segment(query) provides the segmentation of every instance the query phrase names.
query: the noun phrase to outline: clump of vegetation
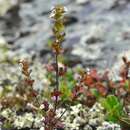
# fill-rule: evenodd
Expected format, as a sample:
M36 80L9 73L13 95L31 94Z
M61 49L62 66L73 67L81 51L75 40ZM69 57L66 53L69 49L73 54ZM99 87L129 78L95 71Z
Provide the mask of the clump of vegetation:
M117 122L124 113L123 112L123 104L119 101L117 97L113 95L108 95L107 98L102 100L102 106L106 109L107 113L107 117L106 118L110 121Z
M79 106L91 107L97 102L99 102L105 110L104 113L106 116L106 121L113 122L126 125L130 128L130 123L129 116L127 111L127 107L130 103L129 96L130 98L130 61L128 61L126 57L123 57L124 64L121 68L120 74L121 80L117 81L113 81L109 76L109 71L105 71L104 73L100 73L95 69L93 69L86 71L81 68L75 72L62 63L60 59L64 52L64 49L62 48L62 44L65 38L64 16L66 12L66 8L60 5L56 5L51 11L50 17L53 21L53 25L52 32L53 30L54 39L52 42L51 46L54 58L51 64L46 65L47 72L46 76L50 82L50 86L42 91L35 91L34 86L35 80L31 78L30 63L26 60L20 60L19 63L21 66L23 76L20 80L17 86L14 86L14 88L4 88L0 96L0 107L1 111L0 114L0 118L3 124L2 127L11 129L12 128L23 128L32 128L30 129L36 128L38 129L42 127L46 130L52 130L60 128L64 130L64 124L62 118L63 116L69 108L73 108L73 105L83 104ZM64 111L59 115L57 110L64 108ZM23 120L22 115L24 118L24 123L20 124L17 122ZM26 124L28 119L29 124L30 125ZM18 116L17 121L15 118Z

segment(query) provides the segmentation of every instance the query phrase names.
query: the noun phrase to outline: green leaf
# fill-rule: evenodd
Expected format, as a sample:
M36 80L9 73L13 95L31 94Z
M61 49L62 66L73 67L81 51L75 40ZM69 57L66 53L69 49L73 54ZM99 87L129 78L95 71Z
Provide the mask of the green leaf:
M100 95L96 88L92 88L94 89L90 89L90 90L95 97L98 98Z
M117 97L113 95L108 95L110 96L107 96L106 100L105 98L101 100L101 102L102 106L106 109L107 115L107 120L114 122L117 122L120 117L124 114L123 111L123 106L121 102L119 101Z
M128 89L129 89L129 81L127 79L125 83L125 88Z
M118 99L113 95L109 95L107 98L107 103L109 103L110 107L113 108L114 106L114 105L118 104Z
M64 31L64 25L62 21L57 21L58 22L55 22L54 28L58 33L59 31L59 33Z
M65 100L69 100L71 93L71 91L68 87L65 82L61 82L60 89L61 93L62 93L61 97L63 101Z

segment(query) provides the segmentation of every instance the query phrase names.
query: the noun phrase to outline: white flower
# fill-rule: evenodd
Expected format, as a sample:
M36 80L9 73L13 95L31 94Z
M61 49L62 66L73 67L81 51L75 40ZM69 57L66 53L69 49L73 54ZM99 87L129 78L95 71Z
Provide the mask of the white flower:
M58 7L52 7L51 10L50 18L54 18L57 12L56 13L56 8ZM63 13L65 14L68 10L66 7L61 8L63 9ZM61 5L61 7L62 7L62 6Z
M50 15L49 17L51 18L55 18L54 17L56 13L56 12L57 11L53 10Z
M69 11L68 10L67 7L64 7L64 11L65 13Z

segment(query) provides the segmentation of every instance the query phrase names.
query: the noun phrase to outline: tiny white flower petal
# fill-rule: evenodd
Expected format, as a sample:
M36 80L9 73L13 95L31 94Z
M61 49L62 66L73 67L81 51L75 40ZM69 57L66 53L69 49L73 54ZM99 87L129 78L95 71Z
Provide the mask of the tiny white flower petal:
M40 107L41 110L45 108L45 107L43 103Z
M68 12L68 11L67 7L64 7L64 11L67 12Z

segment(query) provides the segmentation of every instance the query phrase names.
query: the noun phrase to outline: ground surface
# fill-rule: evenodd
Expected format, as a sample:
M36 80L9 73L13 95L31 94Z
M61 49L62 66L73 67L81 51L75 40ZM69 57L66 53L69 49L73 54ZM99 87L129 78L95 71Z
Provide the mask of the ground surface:
M99 0L101 1L95 0L64 0L60 1L46 0L12 0L12 6L8 10L2 17L1 15L0 24L0 31L1 35L5 38L8 44L10 44L13 51L15 54L14 50L19 51L20 54L27 53L40 56L43 62L50 52L47 45L48 41L52 36L51 32L50 19L48 18L49 14L50 8L57 3L63 3L68 9L67 20L66 24L67 30L66 42L65 40L64 45L68 50L70 61L77 59L86 66L102 68L111 67L116 61L120 53L129 53L130 47L130 22L129 24L130 18L130 0Z

